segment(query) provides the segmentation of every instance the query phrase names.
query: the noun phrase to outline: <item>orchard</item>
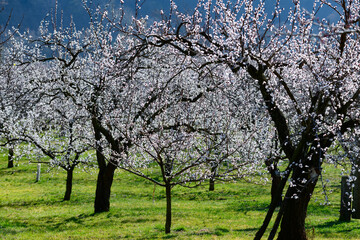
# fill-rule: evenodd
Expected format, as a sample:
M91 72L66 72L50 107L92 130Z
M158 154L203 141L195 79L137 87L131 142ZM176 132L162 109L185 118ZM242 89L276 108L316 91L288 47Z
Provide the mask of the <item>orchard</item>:
M328 0L314 1L312 8L305 8L300 1L294 1L289 9L282 8L281 1L245 0L240 1L200 0L192 11L182 11L175 1L170 0L170 11L161 11L160 19L141 15L141 1L136 1L134 13L127 12L121 0L119 9L102 8L83 1L84 10L88 15L88 27L79 29L71 18L68 25L57 7L40 23L36 35L7 24L2 27L0 45L0 143L3 155L1 171L4 176L24 165L41 164L53 172L66 171L66 181L64 201L72 201L73 179L79 171L95 173L93 208L94 217L112 211L112 186L123 179L116 178L117 172L146 182L154 203L156 186L164 189L164 232L170 237L177 210L173 208L173 190L186 192L205 187L213 195L219 185L230 185L242 182L245 189L255 184L266 186L268 190L267 207L259 217L250 239L309 239L307 215L312 214L309 208L319 187L326 205L330 194L327 188L324 169L342 168L342 174L349 175L345 183L350 188L343 193L347 200L337 195L336 202L349 217L360 219L359 143L360 127L360 0ZM337 16L330 20L318 16L323 10ZM354 239L360 238L360 231L351 235ZM0 222L0 233L6 226ZM257 193L250 193L255 200ZM3 237L11 239L9 233Z

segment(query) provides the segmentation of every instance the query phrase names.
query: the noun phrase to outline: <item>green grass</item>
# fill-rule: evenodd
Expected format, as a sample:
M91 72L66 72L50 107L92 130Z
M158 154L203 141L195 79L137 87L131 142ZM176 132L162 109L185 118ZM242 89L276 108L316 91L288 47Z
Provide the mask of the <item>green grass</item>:
M154 184L121 171L117 171L112 190L110 212L93 215L93 205L96 181L96 170L91 174L79 171L74 174L74 187L71 201L61 202L65 188L65 172L60 170L46 172L46 166L42 166L41 182L35 183L36 173L36 164L22 164L12 169L6 169L6 161L3 157L0 161L0 239L253 239L254 235L261 224L266 213L269 202L270 184L259 185L242 181L235 183L216 184L215 192L207 192L207 185L194 189L186 189L179 187L173 188L173 216L172 233L167 235L163 233L165 218L165 190L157 186L153 197ZM320 187L317 189L308 209L307 230L310 239L360 239L360 220L353 220L349 223L339 222L339 190L340 174L336 169L329 168L327 172L331 179L331 188L334 192L330 196L331 206L318 204L324 200ZM314 202L317 197L319 202Z

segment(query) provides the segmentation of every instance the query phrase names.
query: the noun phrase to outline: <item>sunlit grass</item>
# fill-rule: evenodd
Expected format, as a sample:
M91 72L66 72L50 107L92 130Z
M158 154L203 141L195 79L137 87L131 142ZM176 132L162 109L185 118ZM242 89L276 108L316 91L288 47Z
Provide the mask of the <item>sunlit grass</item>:
M188 189L177 187L173 188L173 217L172 234L164 235L165 209L165 191L157 185L154 192L154 185L148 181L131 175L122 171L117 171L112 189L111 204L110 212L93 215L93 205L96 182L96 169L92 174L78 170L74 175L74 187L71 201L61 201L65 190L65 172L61 170L46 172L46 166L42 166L41 181L36 183L36 164L22 164L12 169L6 169L6 159L2 158L0 162L0 239L252 239L260 226L266 213L270 198L270 184L262 185L240 181L236 183L218 183L214 192L208 192L206 184L200 188ZM353 220L349 223L339 222L339 190L340 174L336 169L329 168L324 178L330 178L329 187L334 191L329 195L332 205L319 205L325 201L320 187L317 189L308 210L307 229L310 239L360 239L360 220Z

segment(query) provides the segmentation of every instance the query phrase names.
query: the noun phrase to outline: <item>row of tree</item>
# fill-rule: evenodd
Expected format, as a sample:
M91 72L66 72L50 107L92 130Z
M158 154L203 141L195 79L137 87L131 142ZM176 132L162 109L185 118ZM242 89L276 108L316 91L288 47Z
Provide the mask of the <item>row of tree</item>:
M146 17L129 16L120 8L116 17L111 16L106 9L85 7L89 14L89 28L77 30L74 22L65 27L56 12L40 24L38 37L23 33L12 34L1 50L0 103L0 129L3 142L11 149L16 142L24 154L38 162L47 161L51 165L63 168L67 173L67 186L64 200L70 200L73 170L76 166L89 163L94 155L99 169L95 200L95 213L109 211L111 187L115 170L119 168L149 180L166 188L167 210L165 231L170 233L171 219L171 188L176 185L193 187L208 179L212 182L216 179L236 179L253 174L266 166L273 179L271 204L265 219L255 238L260 239L267 228L276 207L281 205L269 238L273 239L280 225L279 239L306 239L305 224L307 206L322 171L322 165L325 161L338 163L339 159L352 160L354 180L358 176L359 132L360 115L359 108L360 44L359 40L360 2L347 0L315 2L312 10L302 9L298 0L289 12L283 14L278 0L271 15L267 15L264 1L200 1L192 14L178 12L176 4L172 1L169 15L163 14L161 20L151 21ZM315 15L323 9L329 9L340 16L338 22L330 22ZM277 166L281 159L288 165L282 173Z

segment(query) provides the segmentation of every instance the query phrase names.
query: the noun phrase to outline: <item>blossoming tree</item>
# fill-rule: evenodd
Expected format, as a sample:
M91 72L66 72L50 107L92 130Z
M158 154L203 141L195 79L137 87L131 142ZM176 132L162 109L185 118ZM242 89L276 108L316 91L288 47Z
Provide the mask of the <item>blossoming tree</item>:
M171 21L159 21L154 24L151 32L147 35L146 40L156 46L169 45L189 56L206 58L209 63L224 63L235 73L239 75L238 81L244 82L244 75L251 78L258 91L276 130L280 146L288 161L288 166L283 176L277 195L279 199L289 177L289 185L270 237L274 237L281 221L281 230L277 239L306 239L304 223L308 204L320 175L325 153L336 140L337 136L346 132L359 124L359 114L355 104L359 99L360 90L358 81L359 67L358 34L359 10L360 4L356 1L337 1L333 4L329 2L314 3L313 9L309 11L302 9L299 2L295 2L284 22L280 18L282 10L278 2L270 16L266 14L264 1L245 0L232 3L221 1L200 1L193 14L176 13L180 24L174 27ZM317 20L316 13L323 8L331 9L341 17L338 22L331 24L324 20ZM266 229L278 201L273 201L263 225L257 234L256 239L260 239ZM173 2L172 9L176 12L176 6Z

